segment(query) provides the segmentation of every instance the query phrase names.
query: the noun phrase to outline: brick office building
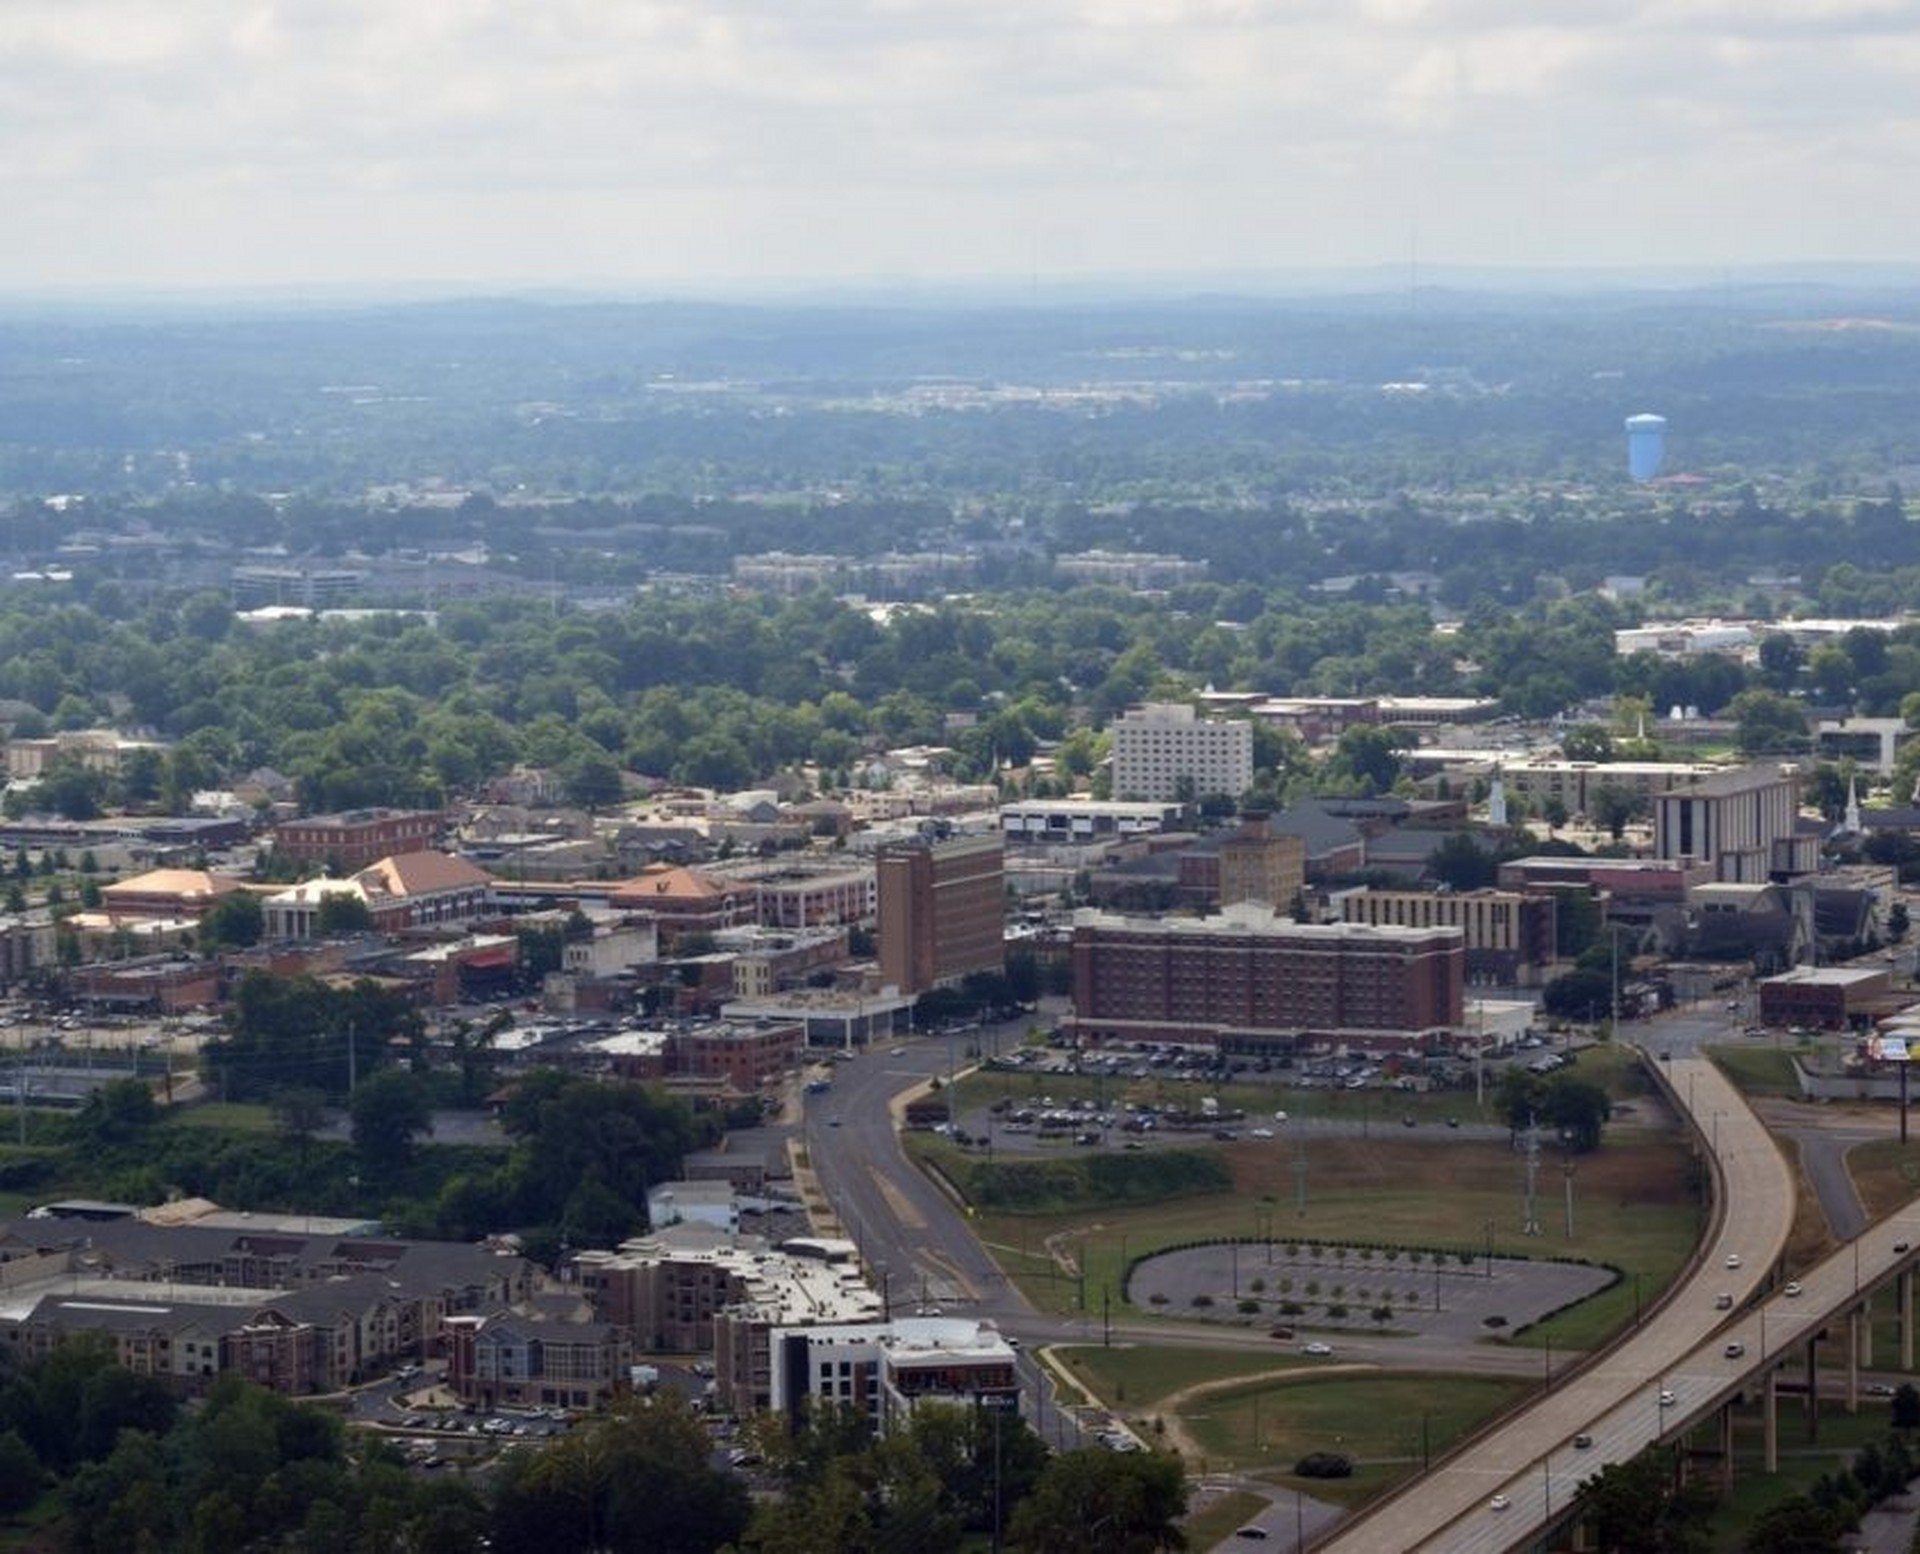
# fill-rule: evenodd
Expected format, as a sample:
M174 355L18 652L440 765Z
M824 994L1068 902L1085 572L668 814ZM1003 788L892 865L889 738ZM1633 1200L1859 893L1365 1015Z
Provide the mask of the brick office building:
M431 849L446 819L440 811L373 808L283 822L274 832L273 847L277 856L305 864L322 865L341 875L363 869L388 856L412 853Z
M1005 963L1004 842L995 834L938 842L922 840L884 848L876 860L878 895L878 958L882 981L911 996L955 983L971 972L1003 972Z
M1466 941L1460 928L1293 923L1249 902L1207 918L1128 918L1090 910L1076 914L1072 945L1074 1013L1066 1023L1084 1039L1178 1041L1252 1050L1271 1037L1341 1032L1415 1035L1462 1024Z

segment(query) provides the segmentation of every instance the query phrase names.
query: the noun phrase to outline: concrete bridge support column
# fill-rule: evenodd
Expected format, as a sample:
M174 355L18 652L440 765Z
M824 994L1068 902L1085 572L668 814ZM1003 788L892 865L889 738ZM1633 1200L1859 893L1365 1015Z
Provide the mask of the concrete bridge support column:
M1818 1440L1819 1409L1817 1358L1818 1336L1808 1338L1805 1349L1805 1410L1806 1438L1810 1443Z
M1763 1464L1765 1472L1771 1475L1778 1472L1779 1464L1777 1370L1769 1365L1765 1373L1762 1387L1761 1408L1763 1419Z
M1903 1371L1911 1371L1914 1363L1913 1298L1913 1275L1910 1269L1900 1273L1896 1280L1896 1314L1900 1339L1900 1365Z
M1860 1308L1853 1308L1847 1314L1847 1358L1845 1408L1849 1414L1857 1414L1859 1410L1859 1388L1860 1352L1863 1346L1863 1328L1870 1328L1870 1323L1863 1322L1863 1314Z
M1718 1441L1720 1456L1720 1475L1723 1494L1730 1494L1734 1486L1734 1425L1733 1404L1731 1400L1720 1408L1718 1419Z
M1860 1326L1860 1341L1857 1347L1858 1363L1861 1369L1871 1370L1874 1365L1874 1337L1873 1318L1874 1302L1873 1297L1870 1293L1862 1301L1861 1311L1863 1319Z

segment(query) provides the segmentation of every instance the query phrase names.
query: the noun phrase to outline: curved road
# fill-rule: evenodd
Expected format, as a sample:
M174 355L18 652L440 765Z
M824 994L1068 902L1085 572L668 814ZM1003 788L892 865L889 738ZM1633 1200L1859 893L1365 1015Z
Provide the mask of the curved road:
M1725 1292L1740 1306L1758 1291L1784 1250L1794 1206L1793 1175L1763 1126L1731 1083L1704 1058L1676 1055L1658 1064L1669 1080L1672 1096L1719 1158L1720 1218L1702 1254L1668 1300L1629 1338L1531 1406L1504 1420L1428 1473L1345 1525L1317 1547L1342 1554L1377 1554L1381 1550L1504 1551L1526 1541L1571 1502L1579 1484L1607 1462L1627 1460L1660 1435L1668 1412L1658 1401L1665 1387L1676 1392L1674 1408L1687 1408L1694 1379L1675 1373L1728 1319L1714 1298ZM1592 1447L1575 1449L1573 1435L1592 1430ZM1494 1496L1504 1496L1505 1508L1494 1509Z

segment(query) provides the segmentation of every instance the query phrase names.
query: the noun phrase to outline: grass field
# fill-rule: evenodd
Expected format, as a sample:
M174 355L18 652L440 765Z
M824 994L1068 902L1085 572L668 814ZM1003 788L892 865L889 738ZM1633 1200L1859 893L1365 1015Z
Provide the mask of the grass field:
M1207 1549L1229 1536L1234 1530L1257 1516L1266 1504L1260 1497L1244 1492L1234 1491L1215 1497L1194 1497L1198 1508L1182 1523L1190 1549Z
M1719 1046L1708 1049L1708 1056L1746 1095L1793 1098L1799 1097L1800 1089L1794 1072L1791 1052L1757 1044L1743 1047Z
M1791 1495L1805 1492L1820 1475L1845 1467L1856 1450L1870 1440L1883 1440L1889 1429L1889 1416L1885 1407L1868 1407L1855 1417L1833 1410L1822 1413L1818 1445L1806 1442L1797 1410L1782 1400L1780 1420L1780 1470L1773 1475L1762 1473L1763 1458L1761 1425L1757 1410L1739 1409L1735 1416L1735 1479L1733 1493L1721 1505L1712 1522L1711 1547L1719 1554L1736 1554L1745 1547L1747 1531L1758 1514Z
M1920 1192L1920 1134L1913 1141L1903 1147L1895 1137L1857 1145L1847 1154L1848 1169L1870 1219L1877 1219L1906 1205Z
M1308 1375L1296 1381L1260 1382L1224 1387L1198 1395L1181 1417L1201 1453L1200 1470L1244 1470L1269 1474L1312 1495L1350 1505L1366 1501L1391 1484L1417 1471L1428 1454L1438 1455L1447 1445L1529 1393L1529 1385L1481 1377L1445 1376ZM1295 1480L1291 1466L1309 1451L1339 1452L1354 1459L1357 1473L1349 1480Z
M265 1104L220 1102L206 1102L180 1109L168 1115L168 1125L184 1129L228 1131L254 1135L268 1134L276 1131L277 1125L271 1108Z
M1242 1349L1118 1345L1113 1347L1060 1347L1051 1351L1053 1358L1094 1395L1109 1400L1115 1408L1131 1413L1150 1410L1173 1394L1190 1387L1243 1376L1254 1370L1285 1369L1314 1372L1316 1365L1278 1347L1270 1358Z
M1622 1129L1602 1149L1575 1162L1575 1237L1566 1238L1560 1213L1547 1213L1548 1235L1527 1238L1517 1232L1524 1164L1504 1143L1448 1138L1313 1138L1305 1153L1305 1181L1295 1176L1295 1152L1263 1140L1220 1146L1233 1172L1233 1190L1085 1214L981 1214L976 1228L1010 1275L1041 1308L1064 1314L1099 1310L1104 1291L1120 1310L1122 1255L1132 1260L1172 1243L1222 1237L1364 1241L1373 1245L1483 1251L1490 1240L1497 1256L1575 1256L1621 1268L1626 1278L1612 1290L1543 1324L1536 1341L1581 1348L1632 1317L1636 1297L1649 1302L1683 1264L1699 1232L1700 1216L1692 1157L1677 1141ZM1544 1189L1558 1210L1561 1181L1557 1162L1548 1161Z

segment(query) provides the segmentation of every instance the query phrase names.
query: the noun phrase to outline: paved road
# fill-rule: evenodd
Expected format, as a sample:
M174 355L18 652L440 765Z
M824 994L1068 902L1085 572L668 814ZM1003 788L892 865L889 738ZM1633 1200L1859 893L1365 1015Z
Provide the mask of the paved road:
M1662 1064L1678 1104L1691 1112L1703 1135L1715 1140L1722 1174L1722 1214L1703 1254L1669 1300L1615 1350L1336 1532L1320 1547L1346 1554L1377 1554L1381 1550L1504 1551L1524 1541L1568 1504L1578 1484L1606 1462L1627 1460L1660 1434L1669 1411L1689 1411L1722 1378L1678 1372L1724 1321L1714 1296L1723 1290L1741 1304L1756 1292L1784 1249L1793 1206L1792 1175L1764 1127L1728 1080L1702 1058L1681 1055L1677 1041L1661 1044L1673 1056ZM1589 1430L1595 1438L1591 1448L1575 1449L1571 1437ZM1672 1410L1658 1403L1663 1388L1674 1392ZM1493 1509L1493 1496L1505 1496L1507 1508Z

